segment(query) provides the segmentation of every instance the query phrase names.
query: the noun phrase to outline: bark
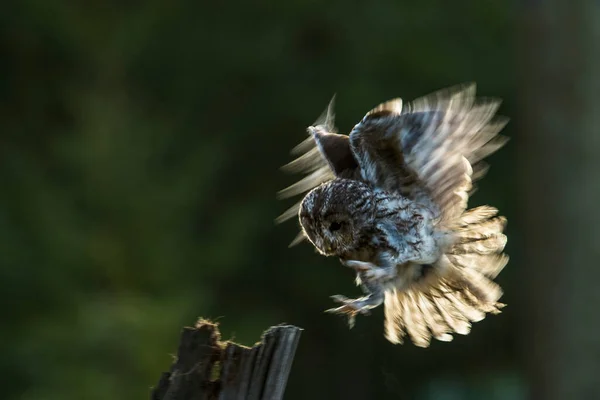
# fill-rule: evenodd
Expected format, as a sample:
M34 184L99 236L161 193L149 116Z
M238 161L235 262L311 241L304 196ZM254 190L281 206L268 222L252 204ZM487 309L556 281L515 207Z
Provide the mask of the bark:
M210 399L229 400L236 399L261 400L277 400L283 398L283 395L300 335L301 329L294 326L284 325L272 327L264 333L262 342L250 348L231 342L221 342L217 325L201 319L194 328L184 328L182 333L176 361L169 372L163 373L159 382L152 392L151 400L195 400Z

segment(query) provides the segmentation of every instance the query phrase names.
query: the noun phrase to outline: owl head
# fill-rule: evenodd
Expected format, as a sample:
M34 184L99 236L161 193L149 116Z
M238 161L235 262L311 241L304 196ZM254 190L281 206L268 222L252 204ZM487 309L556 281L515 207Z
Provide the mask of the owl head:
M328 256L340 256L357 248L362 234L365 228L372 226L374 218L374 197L373 190L367 185L359 181L347 179L335 179L319 186L309 192L302 201L299 210L299 221L305 235L321 254Z

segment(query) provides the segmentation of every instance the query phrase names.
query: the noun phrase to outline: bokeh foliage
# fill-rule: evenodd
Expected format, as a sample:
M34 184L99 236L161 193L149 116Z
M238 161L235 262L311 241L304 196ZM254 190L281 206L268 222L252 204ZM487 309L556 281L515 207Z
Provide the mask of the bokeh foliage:
M489 1L285 1L222 2L162 1L102 3L25 0L4 4L0 19L0 177L4 190L0 200L0 297L4 306L0 336L0 370L4 380L3 399L143 399L170 364L181 326L192 324L198 316L220 319L224 335L250 345L266 327L285 321L305 328L286 394L289 399L323 398L519 399L523 395L514 332L507 328L518 316L516 307L476 325L471 336L457 338L451 345L434 343L430 349L391 345L384 340L381 309L349 331L341 320L321 312L330 306L329 294L356 294L352 276L335 261L317 256L308 245L287 249L298 227L292 222L276 227L272 220L289 205L277 201L274 193L295 180L277 169L289 159L288 151L305 137L304 127L313 122L336 91L338 124L346 132L373 105L392 97L412 98L439 88L466 81L478 81L480 94L506 98L503 114L514 112L513 40L514 22L511 2ZM492 158L493 167L472 204L493 203L510 217L514 207L511 177L511 144ZM500 278L510 304L513 272L519 263L518 252ZM518 223L508 233L519 238Z

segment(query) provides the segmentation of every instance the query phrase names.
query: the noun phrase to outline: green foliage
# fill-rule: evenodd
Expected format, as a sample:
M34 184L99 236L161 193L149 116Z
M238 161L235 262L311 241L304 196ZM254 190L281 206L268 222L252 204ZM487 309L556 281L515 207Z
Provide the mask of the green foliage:
M459 4L435 0L419 2L264 1L227 3L190 1L133 3L41 2L28 0L6 5L0 19L0 47L5 55L0 66L0 177L5 191L0 202L0 294L4 310L0 341L3 399L143 399L170 364L181 326L192 324L198 316L221 318L223 333L251 345L268 326L286 321L306 328L286 395L290 399L313 398L318 389L324 398L398 398L397 386L408 395L447 369L467 372L479 366L477 358L462 354L493 345L501 363L515 367L504 315L479 324L470 337L457 339L452 345L434 344L431 350L391 346L382 338L382 313L362 320L349 332L341 320L322 313L334 293L355 294L351 275L334 260L318 257L307 245L287 249L297 227L292 223L276 227L272 221L287 206L275 200L275 192L294 180L277 169L289 159L288 150L304 138L304 130L318 115L337 91L340 129L347 131L373 105L392 96L409 98L462 81L477 80L482 94L509 98L504 112L510 114L513 89L510 3L472 0ZM510 206L502 172L484 181L478 199ZM494 159L494 168L508 168L509 152Z

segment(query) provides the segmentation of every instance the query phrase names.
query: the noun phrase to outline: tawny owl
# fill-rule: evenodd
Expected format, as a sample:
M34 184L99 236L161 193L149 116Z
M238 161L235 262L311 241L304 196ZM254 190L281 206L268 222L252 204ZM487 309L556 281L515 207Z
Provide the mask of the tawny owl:
M476 98L474 83L438 91L405 105L400 98L385 102L372 110L346 135L336 134L333 124L333 100L321 120L308 128L309 138L294 150L303 155L287 165L287 169L305 172L308 176L280 193L286 197L308 192L301 201L281 216L280 222L297 214L302 230L293 245L306 237L324 256L337 256L343 264L354 269L366 296L354 300L338 295L332 297L342 306L327 311L348 315L352 324L357 313L367 314L371 309L384 303L386 339L401 344L406 333L417 346L428 347L431 337L444 341L452 340L452 333L467 334L473 322L483 319L487 313L498 313L503 304L498 302L503 292L493 280L509 260L503 252L507 237L503 234L505 218L497 216L497 209L487 206L466 210L468 198L473 189L472 182L483 175L485 169L481 160L502 146L506 140L498 134L508 120L495 115L500 102L495 99Z

